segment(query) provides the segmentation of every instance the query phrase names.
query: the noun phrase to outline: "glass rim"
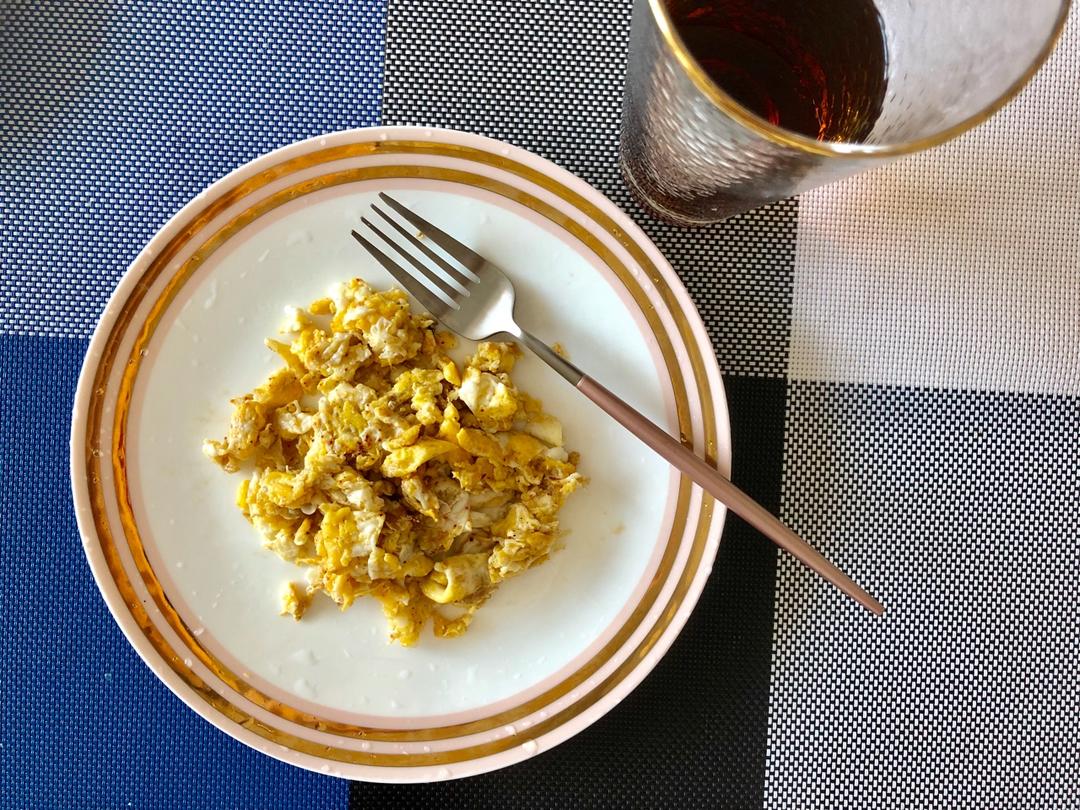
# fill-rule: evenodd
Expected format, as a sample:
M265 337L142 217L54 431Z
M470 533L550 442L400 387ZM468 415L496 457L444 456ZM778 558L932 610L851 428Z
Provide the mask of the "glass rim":
M985 107L954 125L934 134L909 141L881 144L839 141L821 141L772 124L737 101L712 80L689 50L675 28L664 0L647 0L654 20L668 48L676 57L685 72L710 101L736 121L750 130L775 143L826 157L877 158L908 155L937 146L958 136L984 122L1012 100L1027 84L1043 65L1054 50L1062 32L1073 0L1061 0L1058 16L1047 38L1029 65L1014 82Z

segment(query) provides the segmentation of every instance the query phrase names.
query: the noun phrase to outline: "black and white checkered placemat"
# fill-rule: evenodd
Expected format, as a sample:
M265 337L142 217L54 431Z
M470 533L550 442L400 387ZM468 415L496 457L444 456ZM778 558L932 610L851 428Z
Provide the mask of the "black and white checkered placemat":
M1075 764L1080 739L1076 647L1080 480L1080 150L1080 31L1072 23L1056 56L1020 100L992 122L940 151L701 230L688 231L653 222L633 205L615 169L630 4L390 1L382 121L450 126L489 134L537 151L588 180L633 214L686 282L711 334L732 405L735 478L886 601L888 615L872 621L733 519L701 605L671 654L639 690L593 729L548 755L511 771L423 792L459 807L500 803L513 788L536 805L852 807L985 805L1042 807L1080 802ZM354 785L356 806L388 792Z

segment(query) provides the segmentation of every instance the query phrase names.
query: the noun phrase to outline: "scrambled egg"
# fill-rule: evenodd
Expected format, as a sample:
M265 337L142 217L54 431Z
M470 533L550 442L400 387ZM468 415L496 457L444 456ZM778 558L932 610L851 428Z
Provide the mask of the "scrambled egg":
M284 586L281 593L281 608L280 615L290 615L298 622L301 618L312 600L312 594L304 587L294 582L287 582Z
M233 413L225 438L205 441L204 453L228 472L245 472L236 495L237 506L263 537L264 545L285 559L309 569L307 588L288 582L282 593L282 613L300 620L313 595L322 590L344 610L362 595L379 599L389 623L391 641L413 645L429 619L437 637L458 637L500 582L546 560L559 538L558 512L566 497L585 482L577 470L578 455L565 450L561 423L543 412L541 403L517 389L509 375L520 352L513 344L482 342L460 370L447 353L455 345L452 334L434 331L430 317L412 314L404 291L377 292L356 278L304 309L290 309L281 340L266 341L285 363L254 391L232 400Z

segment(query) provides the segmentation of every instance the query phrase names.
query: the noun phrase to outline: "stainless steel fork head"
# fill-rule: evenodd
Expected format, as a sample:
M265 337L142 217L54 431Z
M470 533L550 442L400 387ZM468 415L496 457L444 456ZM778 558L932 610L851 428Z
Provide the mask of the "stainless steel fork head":
M510 339L518 341L535 352L572 384L577 384L583 376L582 372L520 326L515 319L515 292L511 281L499 267L384 193L379 198L403 219L420 232L415 236L377 205L372 204L372 210L398 234L394 239L384 230L365 217L361 221L413 269L405 269L363 235L353 230L352 235L390 274L407 291L447 329L469 340ZM428 240L445 252L450 261L427 245Z

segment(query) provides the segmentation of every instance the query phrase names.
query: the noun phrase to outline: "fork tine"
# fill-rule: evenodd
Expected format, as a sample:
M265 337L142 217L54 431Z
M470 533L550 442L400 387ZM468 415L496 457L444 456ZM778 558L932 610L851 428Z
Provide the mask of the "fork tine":
M389 237L369 220L362 217L361 222L388 244L403 258L414 267L416 272L410 273L416 278L418 273L422 283L431 291L436 293L454 307L458 309L457 300L462 294L426 266L399 244Z
M478 270L485 262L484 258L443 231L417 215L385 193L380 193L379 197L388 205L475 275Z
M438 318L452 306L431 292L418 280L397 264L368 240L356 231L352 229L351 234L367 251L374 258L389 272L391 276L421 304L429 313Z
M371 208L417 249L449 275L452 280L461 288L461 292L468 295L468 285L475 282L440 256L392 218L382 209L373 203Z

